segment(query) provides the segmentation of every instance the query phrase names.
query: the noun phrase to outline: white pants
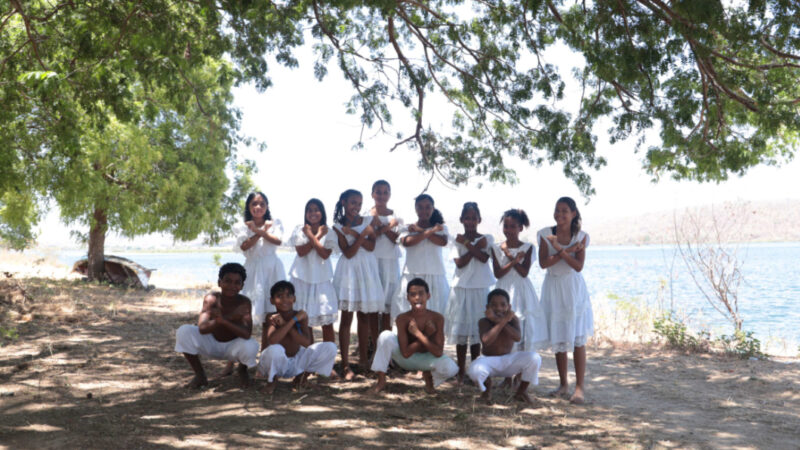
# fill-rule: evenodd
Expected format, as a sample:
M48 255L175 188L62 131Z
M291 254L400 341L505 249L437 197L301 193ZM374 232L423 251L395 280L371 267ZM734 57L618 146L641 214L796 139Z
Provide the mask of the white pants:
M214 359L219 359L241 363L250 368L255 367L259 344L253 339L238 338L225 342L217 341L211 333L205 334L200 333L198 326L185 324L177 330L176 335L175 351L177 352L203 356Z
M416 353L405 359L400 351L397 336L393 331L385 330L380 334L371 369L376 372L386 372L388 368L390 361L393 360L401 367L407 370L412 370L431 371L434 386L438 386L447 379L456 375L458 371L458 367L452 359L444 355L437 357L428 352L422 353Z
M272 344L262 351L258 366L258 372L272 382L276 376L287 378L294 377L305 372L312 372L324 376L330 376L336 357L337 349L335 344L331 342L319 342L307 347L301 347L293 357L287 357L285 348L279 344Z
M522 381L528 382L534 385L538 385L538 374L541 364L541 357L536 352L524 351L522 352L514 352L500 356L481 356L472 362L467 372L468 376L478 385L482 393L486 390L484 383L487 378L492 377L510 377L520 373Z

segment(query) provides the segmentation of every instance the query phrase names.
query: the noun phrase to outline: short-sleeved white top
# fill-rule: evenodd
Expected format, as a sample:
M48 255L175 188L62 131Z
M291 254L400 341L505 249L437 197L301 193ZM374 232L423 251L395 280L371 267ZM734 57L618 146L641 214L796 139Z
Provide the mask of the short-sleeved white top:
M492 270L490 260L484 263L473 257L466 266L460 268L456 266L453 283L453 287L468 288L487 288L496 282ZM468 252L467 246L454 241L450 257L454 259L462 256ZM493 245L493 237L490 235L480 235L470 243L476 245L482 238L486 238L486 247L480 251L490 256L490 250Z
M446 274L444 264L442 251L443 247L435 244L428 239L426 239L416 245L405 247L406 251L406 257L404 273L409 274L418 274L441 275ZM407 236L419 234L410 232L406 225L398 238L399 243ZM435 233L449 239L447 226L443 224L443 230Z
M252 247L245 251L241 251L241 245L248 239L252 237L255 233L248 228L245 224L240 224L235 227L234 231L237 238L233 250L244 254L246 258L258 258L275 255L278 245L273 244L263 239L259 239ZM274 219L271 226L267 232L279 239L283 241L283 235L284 231L282 223L279 219Z
M302 257L297 254L289 271L289 276L299 279L308 283L317 283L331 280L333 276L333 271L330 258L324 259L312 248L311 252ZM303 231L303 225L299 225L294 230L288 244L294 247L305 245L310 241ZM322 243L324 247L335 251L338 243L337 236L333 230L329 228L328 231L322 239Z
M553 235L552 227L547 227L542 229L536 234L541 246L542 240L547 246L549 256L559 253L546 238L549 236ZM559 262L547 268L547 273L554 275L565 275L575 271L564 260L560 260ZM581 230L572 237L568 245L562 247L567 248L585 239L585 247L589 247L590 239L589 234Z
M373 254L380 259L393 259L400 258L401 254L402 254L398 244L390 241L388 237L382 234L381 236L377 238L375 247ZM396 232L403 227L403 220L393 215L388 216L377 216L382 224L387 224L393 219L398 220L398 225L391 229Z

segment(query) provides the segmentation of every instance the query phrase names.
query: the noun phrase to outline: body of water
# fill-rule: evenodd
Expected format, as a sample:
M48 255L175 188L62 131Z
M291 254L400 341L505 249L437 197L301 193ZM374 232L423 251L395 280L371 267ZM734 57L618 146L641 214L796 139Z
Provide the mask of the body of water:
M674 246L593 246L588 249L583 273L593 301L607 301L609 297L640 301L648 305L676 309L690 319L690 325L697 329L704 328L719 333L730 334L732 329L728 322L711 307L691 278L684 262ZM744 328L753 332L763 343L786 342L790 346L789 353L795 353L800 342L800 311L797 307L800 296L800 279L796 265L800 258L800 243L771 243L767 244L747 244L740 247L739 256L743 263L744 282L738 289L740 313L744 320ZM155 253L123 252L114 254L131 259L146 267L158 269L151 280L156 286L168 287L173 284L208 283L216 284L218 268L214 257L218 254L221 262L245 262L242 253L200 251L195 252ZM55 254L60 262L70 265L85 253L78 251L63 251ZM545 273L536 265L531 269L530 276L538 293ZM289 251L278 253L287 272L296 254ZM446 266L451 279L455 267L451 259L446 259Z

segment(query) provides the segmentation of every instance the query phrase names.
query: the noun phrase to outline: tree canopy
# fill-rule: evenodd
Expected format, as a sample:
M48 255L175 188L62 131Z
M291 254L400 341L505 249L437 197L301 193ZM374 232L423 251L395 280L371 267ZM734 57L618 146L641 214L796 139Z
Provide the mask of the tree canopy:
M238 114L231 104L231 87L249 81L261 90L270 86L268 60L296 67L295 49L311 40L317 57L314 73L322 80L334 64L354 86L348 112L359 114L364 125L390 131L396 102L404 106L416 126L398 134L398 145L407 145L419 151L421 167L457 184L477 174L495 181L514 181L514 171L505 163L511 155L536 164L558 164L587 196L593 193L588 170L601 168L605 162L596 152L597 128L605 117L613 143L635 136L641 145L645 130L656 130L661 142L643 151L643 168L653 175L714 182L759 164L775 164L792 157L800 128L800 30L794 1L642 0L569 1L565 0L440 0L362 1L107 0L9 0L0 6L0 237L17 245L27 242L45 199L54 199L65 211L65 219L96 223L95 209L79 198L85 190L127 209L136 204L144 211L117 214L109 224L130 235L151 231L171 231L180 239L225 229L232 219L230 188L247 184L235 152L240 143ZM446 99L453 109L451 130L433 129L426 107L433 96ZM550 51L560 44L582 56L585 64L569 74ZM203 208L192 212L175 204L190 201ZM189 215L202 226L180 222Z

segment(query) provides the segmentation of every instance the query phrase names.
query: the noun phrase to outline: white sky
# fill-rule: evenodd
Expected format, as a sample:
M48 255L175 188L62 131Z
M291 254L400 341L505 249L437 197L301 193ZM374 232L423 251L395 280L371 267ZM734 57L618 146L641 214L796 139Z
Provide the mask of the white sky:
M375 179L386 179L392 184L392 199L388 205L407 221L415 220L413 199L425 186L429 177L417 169L417 154L404 147L388 153L395 141L394 136L376 135L376 130L365 130L365 150L351 150L362 132L358 116L346 114L344 105L353 91L335 66L331 64L329 76L322 83L313 78L312 59L305 57L298 69L290 70L273 63L269 71L275 85L259 95L252 87L237 88L235 103L243 112L242 132L266 143L268 147L262 154L250 149L240 154L256 161L259 172L254 178L257 186L267 194L273 217L280 218L289 232L294 225L302 222L303 208L309 198L318 196L325 204L330 219L339 194L345 189L356 188L364 194L364 208L371 206L370 189ZM521 183L514 186L485 183L479 188L478 181L455 188L434 180L427 192L432 195L453 233L462 230L457 220L464 201L477 201L481 209L485 232L499 231L497 223L503 210L513 207L526 209L532 223L530 233L551 224L554 202L559 196L568 195L576 199L584 219L584 228L591 232L592 223L649 212L741 199L754 201L800 198L794 187L800 177L800 162L796 161L779 168L762 166L752 169L743 177L734 177L719 185L664 179L655 185L641 167L642 155L633 153L633 142L622 142L612 147L602 134L597 143L599 153L608 159L608 165L591 175L597 194L587 203L572 182L564 177L561 166L535 168L520 160L506 161L517 173ZM56 214L50 214L41 228L56 231L40 234L40 245L63 246L68 240L69 229L59 224ZM450 123L449 113L440 114L434 101L428 101L426 126L445 127ZM144 236L136 239L136 246L170 246L172 238L164 236ZM412 130L406 110L394 110L395 132L401 131L406 135ZM105 243L109 246L131 244L125 239L110 234ZM562 70L562 76L569 76L568 70ZM599 125L597 131L609 128Z

